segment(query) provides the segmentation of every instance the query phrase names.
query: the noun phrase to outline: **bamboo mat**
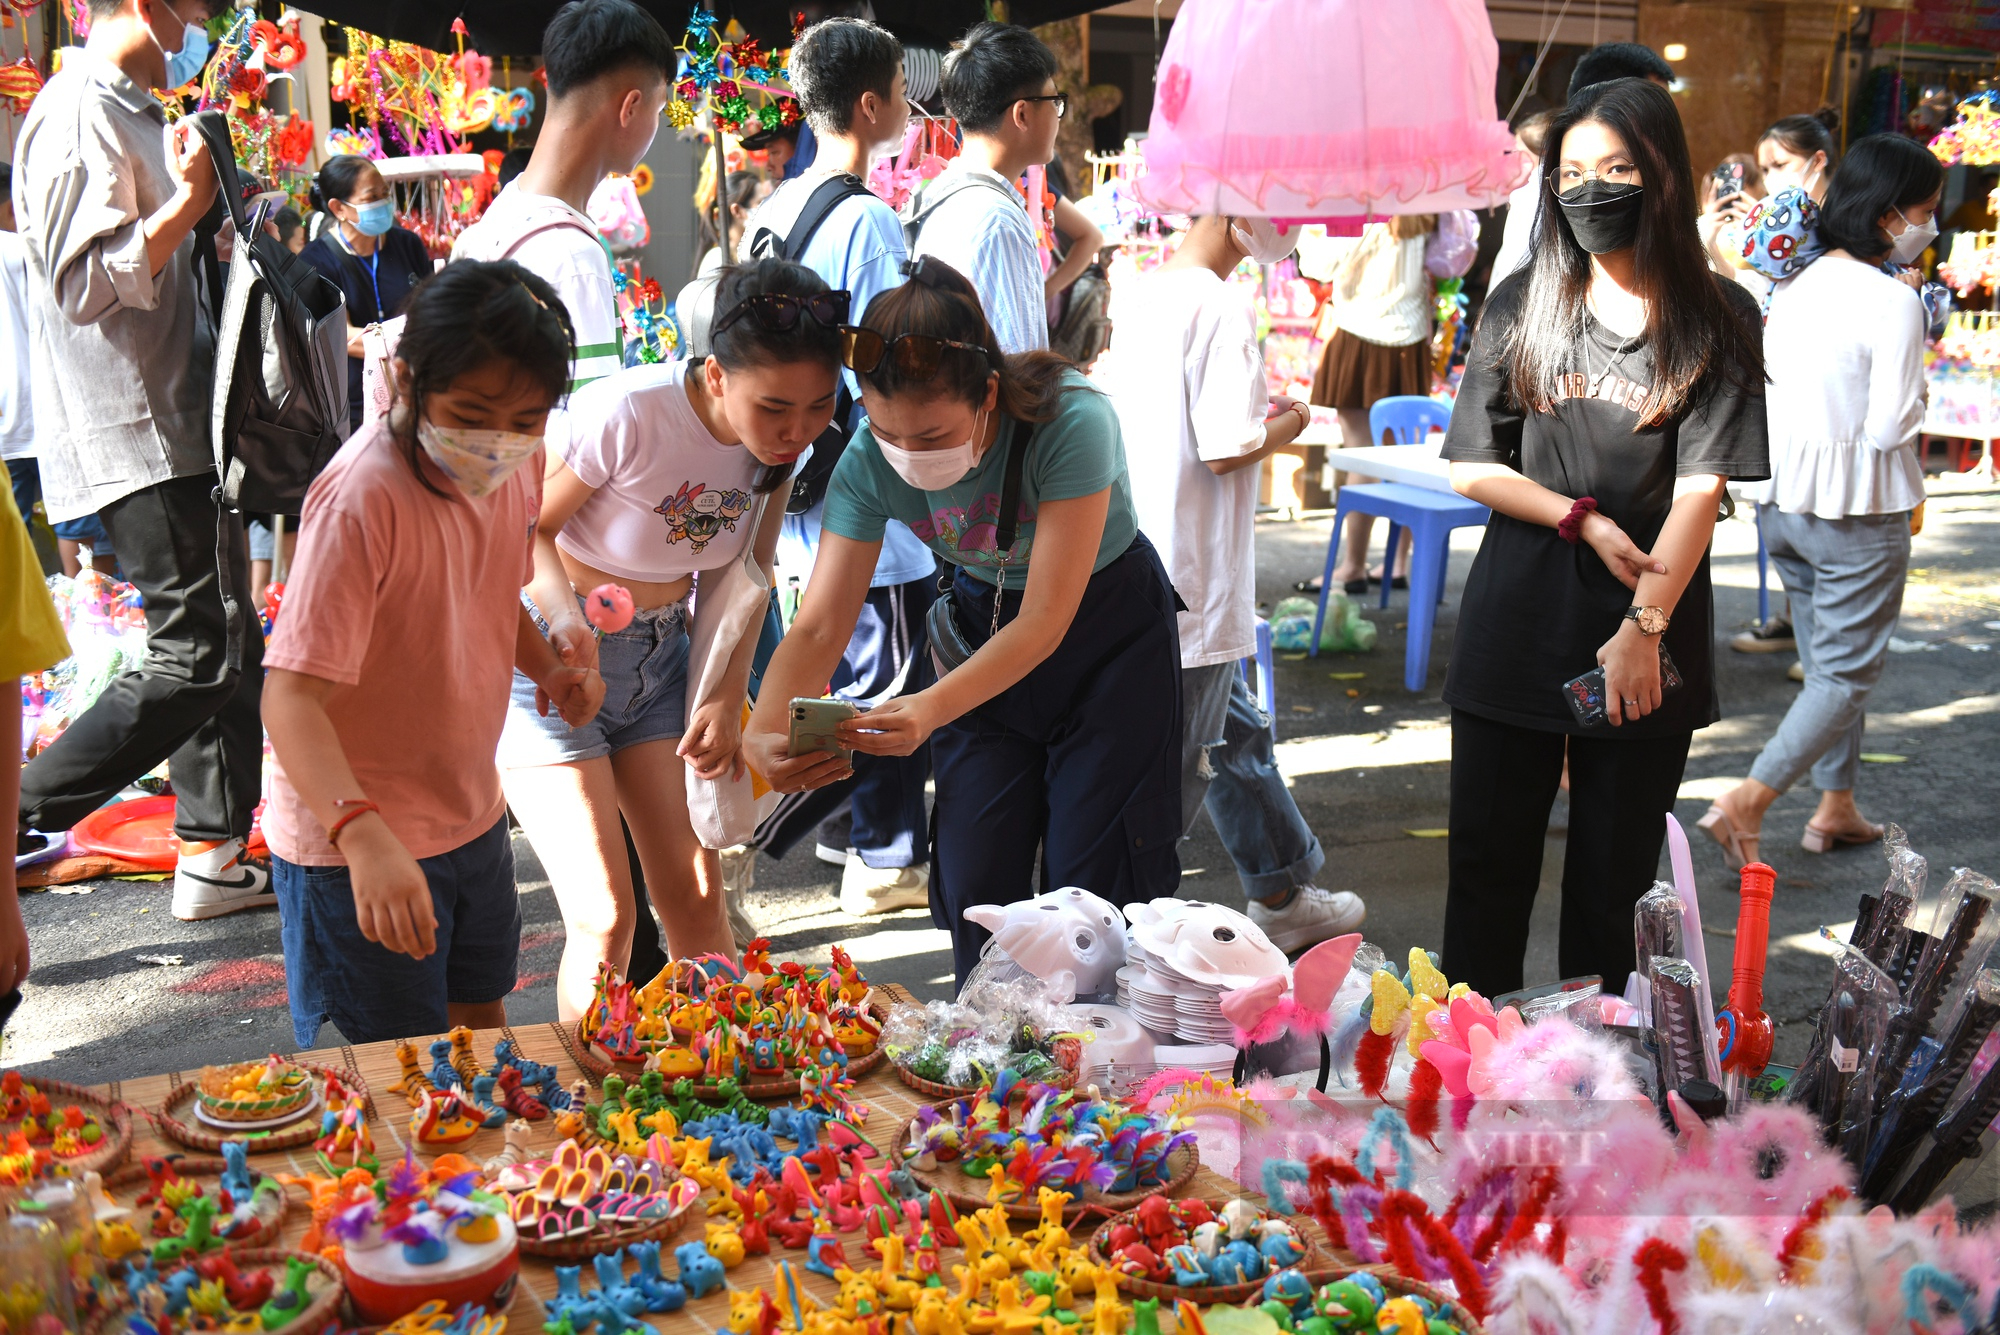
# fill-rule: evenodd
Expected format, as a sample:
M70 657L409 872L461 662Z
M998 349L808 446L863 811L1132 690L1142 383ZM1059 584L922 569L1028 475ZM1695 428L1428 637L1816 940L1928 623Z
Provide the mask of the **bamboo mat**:
M378 1160L386 1165L400 1158L409 1136L409 1107L403 1096L388 1087L401 1075L393 1041L304 1051L295 1056L338 1070L354 1071L366 1081L374 1103L371 1125ZM476 1032L473 1051L489 1064L496 1041L509 1037L522 1057L557 1067L564 1089L586 1075L575 1060L573 1029L550 1023ZM886 1150L904 1123L926 1099L902 1083L884 1063L858 1081L853 1097L871 1110L864 1129L870 1140ZM751 1256L727 1274L729 1289L775 1291L771 1281L775 1262L789 1258L816 1299L830 1306L838 1290L833 1281L803 1271L804 1254L774 1242L769 1256ZM556 1293L555 1263L523 1254L521 1281L507 1310L513 1329L539 1331L543 1318L541 1300ZM155 1112L171 1090L197 1073L176 1071L96 1087L146 1113ZM648 1318L662 1329L724 1329L729 1315L726 1290L690 1302L681 1312ZM293 1150L251 1154L252 1168L303 1175L318 1171L309 1146ZM1203 1166L1180 1195L1219 1199L1241 1196L1258 1202L1262 1198ZM131 1161L162 1154L194 1153L160 1135L143 1115L135 1117ZM482 1130L471 1142L452 1148L477 1163L503 1149L502 1130ZM301 1191L293 1189L283 1245L295 1247L310 1220ZM850 1263L860 1269L880 1264L864 1247L865 1236L858 1232L841 1239ZM557 1143L551 1118L535 1124L534 1151L540 1157ZM664 1246L663 1251L701 1236L701 1213ZM884 984L876 993L890 1003L910 1000L900 988ZM413 1035L427 1070L427 1043L440 1035ZM945 1270L964 1259L953 1250L945 1259ZM584 1288L591 1291L595 1283L585 1262ZM436 1154L420 1145L417 1157L428 1162ZM714 1192L707 1192L695 1211L704 1211ZM1090 1224L1078 1226L1076 1240L1080 1245Z

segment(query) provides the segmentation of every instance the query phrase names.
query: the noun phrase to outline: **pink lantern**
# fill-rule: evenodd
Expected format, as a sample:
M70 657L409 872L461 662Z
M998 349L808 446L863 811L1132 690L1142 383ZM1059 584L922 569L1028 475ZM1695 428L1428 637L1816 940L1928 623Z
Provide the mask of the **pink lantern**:
M1150 208L1163 213L1222 214L1305 221L1488 207L1500 203L1534 168L1494 109L1498 47L1480 0L1188 0L1180 8L1163 53L1137 194Z

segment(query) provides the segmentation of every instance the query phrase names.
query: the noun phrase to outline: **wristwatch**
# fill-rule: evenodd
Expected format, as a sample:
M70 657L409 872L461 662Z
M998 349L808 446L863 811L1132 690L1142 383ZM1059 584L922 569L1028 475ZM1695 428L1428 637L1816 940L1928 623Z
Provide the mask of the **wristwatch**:
M1650 636L1661 635L1670 625L1670 616L1663 608L1656 606L1629 606L1623 613L1624 618L1635 623L1642 634Z

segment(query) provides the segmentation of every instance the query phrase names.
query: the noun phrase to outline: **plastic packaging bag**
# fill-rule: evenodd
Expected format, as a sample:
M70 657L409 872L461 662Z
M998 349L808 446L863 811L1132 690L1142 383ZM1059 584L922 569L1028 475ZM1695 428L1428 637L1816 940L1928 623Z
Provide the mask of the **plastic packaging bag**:
M1856 946L1840 943L1824 928L1821 936L1838 946L1831 992L1818 1020L1817 1069L1802 1071L1786 1092L1790 1101L1802 1103L1817 1115L1828 1137L1857 1168L1865 1156L1872 1127L1878 1066L1890 1022L1901 1000L1895 983Z
M985 956L968 977L958 1001L894 1007L884 1025L880 1043L893 1062L918 1078L957 1088L971 1088L990 1083L1002 1070L1013 1069L1024 1080L1054 1081L1064 1071L1056 1047L1062 1036L1089 1032L1086 1017L1051 1000L1043 981L1024 973L1000 951Z
M1332 591L1328 596L1326 619L1322 627L1319 646L1322 651L1367 652L1375 649L1379 628L1362 616L1358 607L1343 591ZM1315 600L1302 597L1290 597L1280 601L1273 609L1270 620L1274 647L1282 652L1309 652L1312 641L1312 627L1318 608Z

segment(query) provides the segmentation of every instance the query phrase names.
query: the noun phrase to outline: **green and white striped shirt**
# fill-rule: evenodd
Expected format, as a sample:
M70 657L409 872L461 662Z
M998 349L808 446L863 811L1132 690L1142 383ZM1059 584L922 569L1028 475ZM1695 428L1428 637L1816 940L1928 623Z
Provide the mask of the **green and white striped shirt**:
M516 181L497 195L481 219L462 234L453 249L453 259L514 260L552 285L568 310L577 342L570 391L621 368L622 340L613 284L611 259L600 233L588 217L557 198L525 192Z

